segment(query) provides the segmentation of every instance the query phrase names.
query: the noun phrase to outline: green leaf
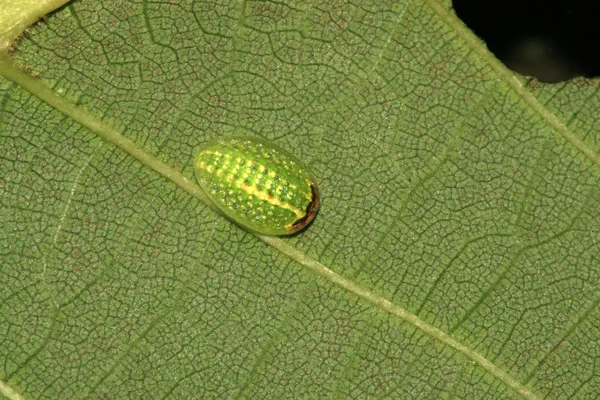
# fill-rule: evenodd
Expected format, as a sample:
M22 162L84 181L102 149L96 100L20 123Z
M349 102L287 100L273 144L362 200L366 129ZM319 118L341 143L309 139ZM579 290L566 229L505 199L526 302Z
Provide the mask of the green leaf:
M510 72L454 15L448 1L344 2L112 2L83 0L62 8L22 37L10 59L0 48L0 197L0 322L0 393L10 398L591 398L600 392L599 194L598 81L581 79L556 85L543 85ZM241 134L264 138L297 155L318 175L322 198L321 211L309 229L291 238L268 238L247 233L212 210L194 180L192 162L195 148L213 137ZM31 22L34 14L6 13ZM0 31L3 44L15 33Z
M14 40L22 34L28 27L46 14L67 3L70 0L0 0L0 51L3 51L11 46Z

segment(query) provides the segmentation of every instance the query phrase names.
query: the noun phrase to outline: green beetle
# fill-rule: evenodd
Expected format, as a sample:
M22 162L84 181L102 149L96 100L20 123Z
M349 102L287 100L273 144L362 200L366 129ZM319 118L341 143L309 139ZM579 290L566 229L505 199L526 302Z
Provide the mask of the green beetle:
M199 184L205 194L223 213L235 222L248 229L264 235L289 235L302 229L312 221L317 213L320 202L319 191L316 179L312 172L291 154L280 148L263 140L241 137L229 137L212 140L201 147L196 157L194 165L195 174Z

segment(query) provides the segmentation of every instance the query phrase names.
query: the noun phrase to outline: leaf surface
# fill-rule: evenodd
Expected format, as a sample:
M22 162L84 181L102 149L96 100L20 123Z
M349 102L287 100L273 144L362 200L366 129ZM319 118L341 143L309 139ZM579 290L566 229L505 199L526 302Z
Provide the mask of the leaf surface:
M184 2L180 3L83 1L62 8L22 38L13 59L40 75L35 79L15 71L11 59L0 64L1 221L0 240L0 392L10 397L43 398L591 398L600 391L599 239L598 81L581 79L556 85L541 85L508 72L453 15L448 2ZM193 180L194 148L216 136L250 135L270 140L310 165L318 178L322 196L321 211L310 227L295 237L277 239L253 236L209 209Z

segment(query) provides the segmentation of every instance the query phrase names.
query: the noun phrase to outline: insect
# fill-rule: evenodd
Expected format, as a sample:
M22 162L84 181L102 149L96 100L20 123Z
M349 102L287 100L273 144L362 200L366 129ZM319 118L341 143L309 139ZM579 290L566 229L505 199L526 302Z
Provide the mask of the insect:
M196 157L194 165L195 174L200 187L210 200L230 219L249 230L266 235L289 235L302 229L312 221L317 213L320 202L319 191L316 179L312 172L290 153L268 142L252 138L238 137L228 137L210 141L201 147Z

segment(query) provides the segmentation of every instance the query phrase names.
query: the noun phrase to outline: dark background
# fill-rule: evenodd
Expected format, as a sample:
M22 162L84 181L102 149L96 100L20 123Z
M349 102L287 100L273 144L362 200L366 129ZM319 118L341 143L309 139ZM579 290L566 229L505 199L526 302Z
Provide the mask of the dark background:
M511 69L523 75L532 76L543 82L559 82L579 76L593 77L600 76L600 1L562 0L558 1L472 0L453 0L453 6L457 15L481 38L485 41L489 49Z

